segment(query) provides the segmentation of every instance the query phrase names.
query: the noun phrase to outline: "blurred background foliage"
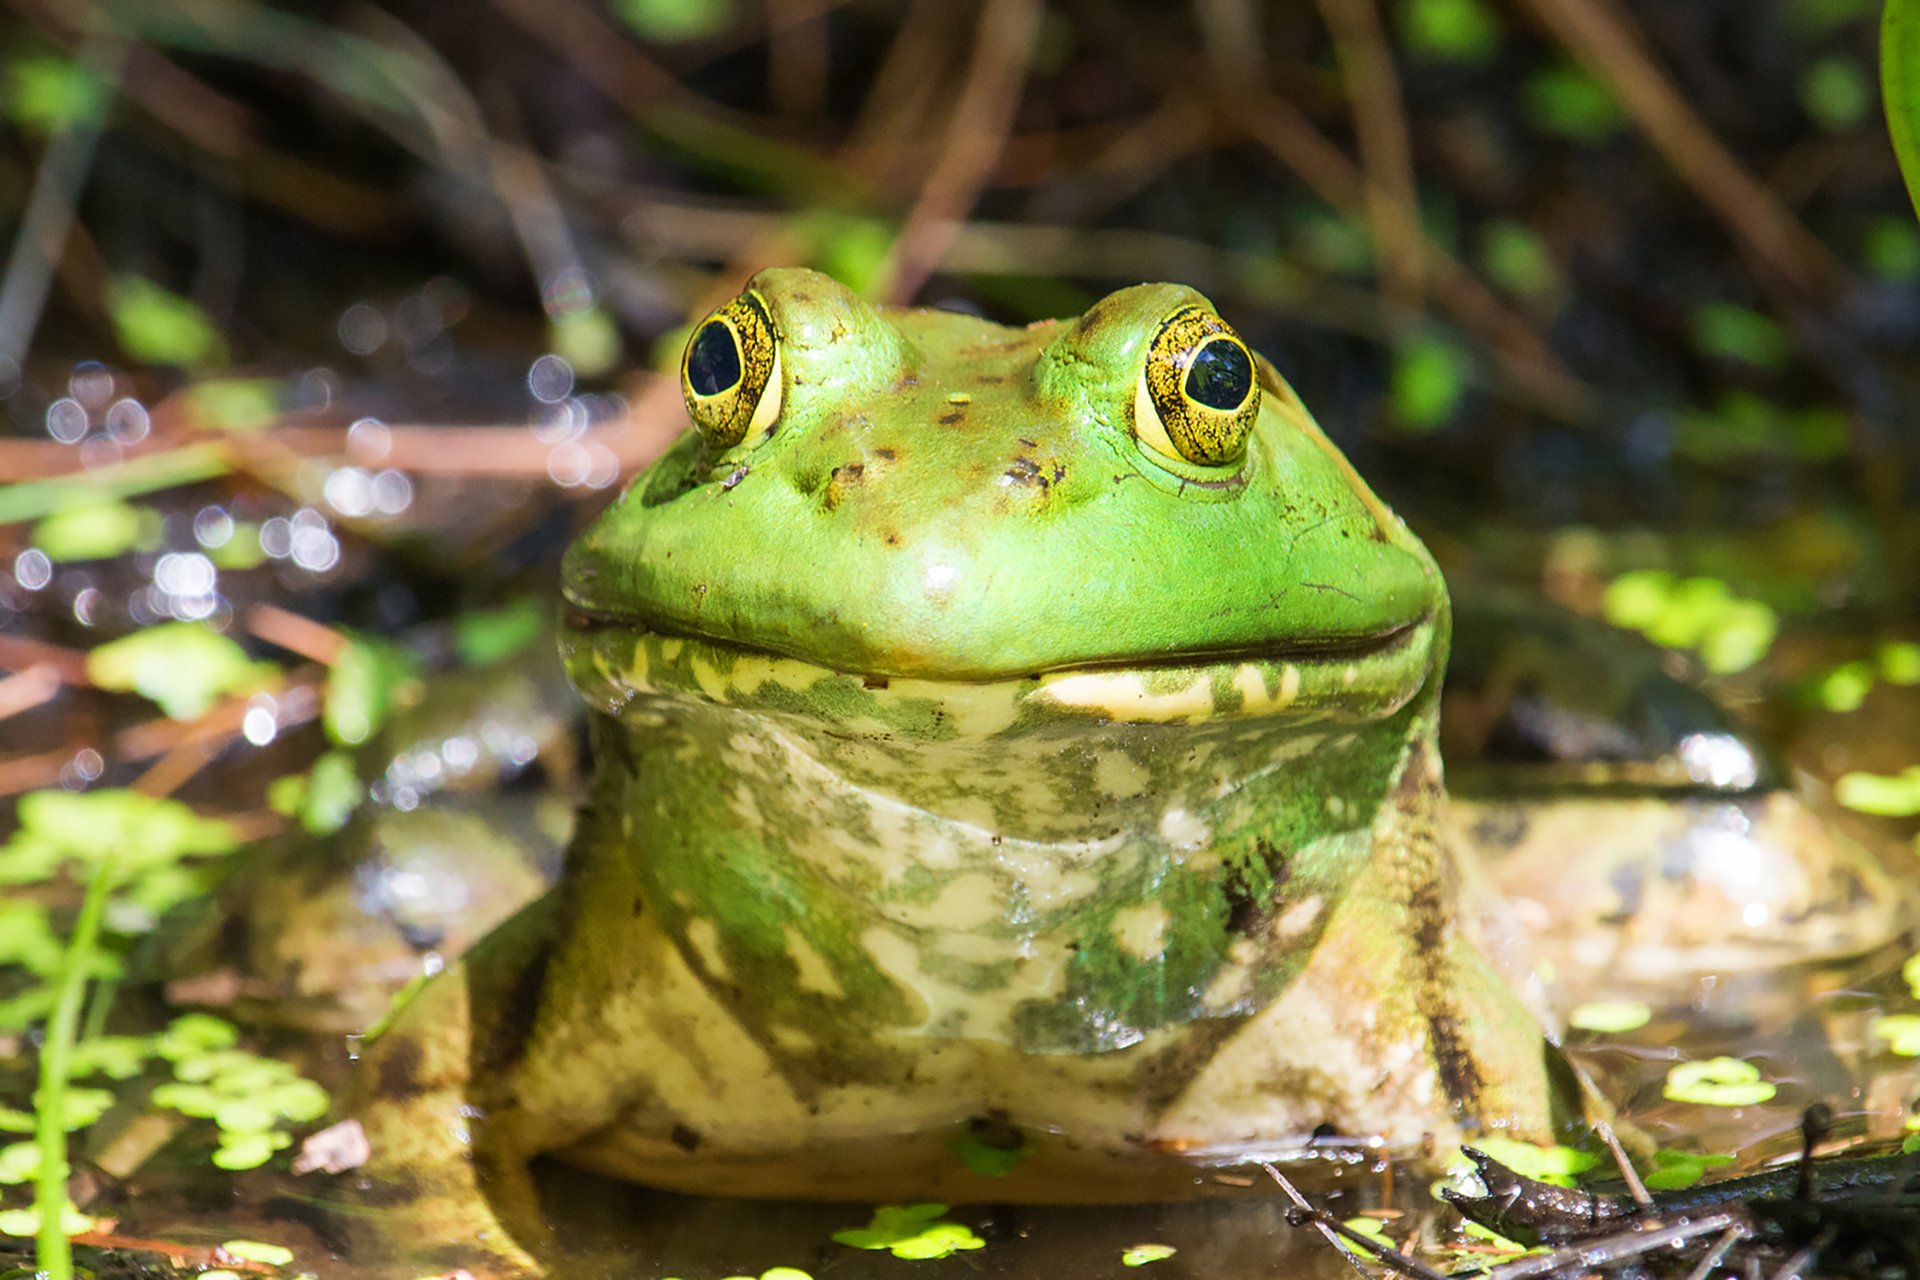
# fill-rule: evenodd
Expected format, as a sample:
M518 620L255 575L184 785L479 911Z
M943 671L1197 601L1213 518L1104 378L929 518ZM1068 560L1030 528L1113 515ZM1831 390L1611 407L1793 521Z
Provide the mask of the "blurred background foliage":
M1912 513L1920 423L1920 240L1880 115L1875 0L1330 0L1125 3L1120 0L398 0L274 5L248 0L8 0L0 19L0 211L13 247L0 297L0 478L54 482L143 459L160 474L108 486L115 496L264 463L262 449L337 455L347 423L513 424L493 437L412 438L402 470L533 477L590 495L651 455L683 422L670 372L688 322L764 264L806 262L883 301L971 308L1011 323L1077 311L1114 286L1155 277L1197 285L1295 382L1331 433L1448 554L1574 571L1592 608L1602 579L1633 569L1709 574L1784 610L1904 612L1920 570ZM138 510L96 503L76 522L56 489L0 489L0 521L63 515L50 551L165 550ZM269 439L182 458L181 446L238 432ZM561 402L589 431L550 430ZM1572 525L1600 540L1540 539Z

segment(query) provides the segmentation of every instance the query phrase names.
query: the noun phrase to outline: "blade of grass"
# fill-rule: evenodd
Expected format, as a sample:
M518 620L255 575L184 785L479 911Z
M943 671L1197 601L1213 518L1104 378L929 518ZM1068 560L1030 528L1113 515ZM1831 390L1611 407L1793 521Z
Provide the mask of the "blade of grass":
M1890 137L1916 211L1920 215L1920 0L1887 0L1883 14L1881 52L1883 94Z
M66 1154L64 1094L89 971L111 885L116 857L111 849L101 859L89 881L62 968L54 1011L49 1021L40 1058L36 1105L35 1141L41 1157L35 1192L40 1221L36 1243L37 1272L49 1280L73 1280L71 1249L65 1230L69 1170Z

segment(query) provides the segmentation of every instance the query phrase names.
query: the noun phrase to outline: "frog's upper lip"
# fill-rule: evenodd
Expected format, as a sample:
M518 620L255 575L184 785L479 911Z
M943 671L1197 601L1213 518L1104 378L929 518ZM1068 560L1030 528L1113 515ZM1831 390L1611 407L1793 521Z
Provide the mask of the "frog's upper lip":
M934 682L969 683L1016 678L1037 678L1071 672L1128 671L1190 668L1255 662L1328 663L1386 654L1409 644L1435 621L1430 610L1376 633L1292 642L1278 639L1268 644L1177 648L1157 653L1080 658L1015 674L1003 672L943 671L929 665L908 669L848 669L811 654L657 622L642 612L594 610L569 600L566 606L565 624L574 630L621 629L690 641L733 652L778 657L865 679L911 678Z

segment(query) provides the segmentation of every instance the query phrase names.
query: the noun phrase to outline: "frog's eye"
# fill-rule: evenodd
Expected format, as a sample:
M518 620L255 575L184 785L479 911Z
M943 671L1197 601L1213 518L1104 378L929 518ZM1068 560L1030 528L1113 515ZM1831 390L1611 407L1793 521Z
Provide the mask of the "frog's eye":
M1151 449L1174 460L1214 466L1230 463L1241 457L1259 411L1260 389L1251 352L1221 318L1202 306L1189 306L1173 313L1162 323L1149 348L1135 397L1134 428L1137 438Z
M716 449L732 448L754 431L770 426L779 411L781 393L779 346L770 320L761 301L751 293L738 297L710 314L695 328L682 359L682 388L689 414L703 437Z

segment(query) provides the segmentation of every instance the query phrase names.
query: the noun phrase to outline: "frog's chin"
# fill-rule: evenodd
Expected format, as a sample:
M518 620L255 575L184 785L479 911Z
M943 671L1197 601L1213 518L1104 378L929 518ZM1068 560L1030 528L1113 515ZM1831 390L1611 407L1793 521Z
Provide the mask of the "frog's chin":
M561 642L569 673L590 702L616 713L640 700L683 699L822 720L910 737L985 737L1061 719L1170 724L1274 718L1363 723L1391 716L1429 686L1436 672L1442 621L1430 613L1379 635L1308 647L1277 642L1267 649L1175 652L1076 665L990 680L873 674L839 669L806 658L653 627L633 617L611 618L570 610Z

